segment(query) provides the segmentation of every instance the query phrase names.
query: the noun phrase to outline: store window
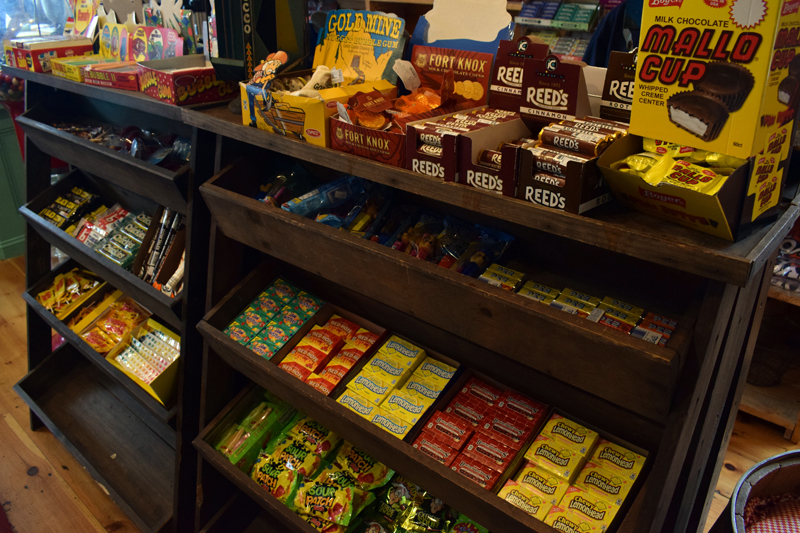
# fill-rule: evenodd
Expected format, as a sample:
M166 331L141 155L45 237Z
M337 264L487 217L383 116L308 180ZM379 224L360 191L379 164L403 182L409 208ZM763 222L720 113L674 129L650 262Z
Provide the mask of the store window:
M0 0L0 40L16 37L28 37L61 34L64 29L66 21L72 10L71 4L66 0Z

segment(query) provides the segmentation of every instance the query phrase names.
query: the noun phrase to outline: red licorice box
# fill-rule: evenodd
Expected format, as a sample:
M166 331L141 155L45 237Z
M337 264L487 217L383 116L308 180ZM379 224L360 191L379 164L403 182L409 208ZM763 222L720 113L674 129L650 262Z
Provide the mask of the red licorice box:
M451 466L451 469L488 490L491 490L501 475L500 473L481 462L469 457L462 453L456 457Z
M453 449L443 441L430 434L423 431L412 445L419 450L445 466L450 467L459 452Z
M518 450L510 447L493 438L481 433L475 433L463 450L463 454L483 463L499 473L503 473L508 467L513 460Z
M163 102L179 106L220 101L233 99L238 96L239 90L236 83L217 80L213 66L201 55L189 55L160 60L140 62L137 66L139 74L140 91Z
M457 451L461 450L474 432L473 426L461 418L445 412L437 411L428 420L422 431L429 434Z

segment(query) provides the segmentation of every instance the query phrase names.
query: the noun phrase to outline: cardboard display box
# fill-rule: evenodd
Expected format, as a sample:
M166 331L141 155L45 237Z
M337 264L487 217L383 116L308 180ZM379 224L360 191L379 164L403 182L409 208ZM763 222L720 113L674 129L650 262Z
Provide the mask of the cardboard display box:
M731 241L739 240L749 235L756 226L774 220L777 215L777 206L760 212L759 194L746 195L747 190L763 185L779 188L774 194L780 195L779 185L781 180L777 177L769 177L761 184L754 184L751 177L750 166L757 166L757 160L751 159L732 174L715 195L711 196L677 186L666 184L656 187L647 183L640 177L616 170L614 164L629 156L643 151L642 138L634 135L628 135L612 144L599 158L598 165L604 176L617 198L623 203L637 210ZM754 179L771 173L753 173Z
M564 211L575 214L582 214L611 200L612 195L597 167L597 157L585 163L574 161L567 162L567 169L563 178L558 177L554 178L536 171L534 154L526 149L519 149L519 172L516 193L517 198L534 204Z
M93 55L93 47L91 39L81 38L75 38L68 36L52 36L48 37L37 37L22 39L13 39L4 41L4 50L8 61L9 55L13 55L13 60L7 62L19 68L41 73L50 72L52 68L52 60L57 58Z
M51 61L52 71L54 75L75 81L81 83L84 81L84 67L90 65L95 65L107 62L102 56L95 54L95 55L66 58L57 58Z
M531 131L518 116L514 119L485 127L478 130L462 133L458 137L458 155L459 165L454 181L463 185L511 197L515 196L518 175L520 170L519 165L519 156L521 149L515 146L503 146L500 151L502 155L500 170L480 164L479 157L484 150L498 151L500 143L514 141L524 138L531 138ZM448 173L446 177L452 177L453 173Z
M746 159L761 152L777 129L793 122L798 109L798 88L800 80L800 41L797 37L797 28L800 23L800 3L794 0L739 2L728 2L673 1L667 2L648 2L644 7L638 53L636 84L632 107L631 133Z
M515 111L520 109L523 98L522 92L525 59L545 59L550 53L549 46L539 39L525 36L515 41L501 41L498 47L491 83L489 89L489 105L494 108Z
M522 87L522 99L519 111L531 130L535 131L555 121L567 120L592 115L583 62L561 61L554 54L542 59L525 59Z
M138 74L138 69L135 62L131 61L120 61L84 67L84 83L88 84L125 90L139 91Z
M390 99L396 98L397 88L385 79L361 84L319 90L322 99L299 96L294 96L288 93L269 93L268 98L272 100L265 103L263 93L259 87L239 82L242 105L242 118L245 125L299 139L318 146L328 147L330 136L330 119L336 112L338 103L345 103L358 92L370 92L376 89ZM298 72L284 77L291 77L306 74L311 72Z
M229 100L235 97L236 84L217 80L213 67L202 55L190 55L166 59L141 62L137 64L139 79L140 91L152 97L167 103L180 106Z

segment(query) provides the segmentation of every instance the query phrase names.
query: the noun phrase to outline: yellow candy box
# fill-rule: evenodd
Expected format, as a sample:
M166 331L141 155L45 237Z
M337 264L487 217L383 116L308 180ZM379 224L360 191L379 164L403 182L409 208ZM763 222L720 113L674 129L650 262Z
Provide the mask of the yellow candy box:
M539 467L558 476L570 484L582 466L585 459L583 455L574 447L555 440L548 436L540 434L525 454L525 459Z
M534 464L528 463L519 473L516 479L517 482L523 485L530 491L539 495L547 501L554 505L558 504L566 493L569 486L568 482L562 478L544 469L538 467Z
M602 498L588 492L583 488L576 486L570 486L558 507L580 518L583 522L592 524L601 530L604 530L608 528L616 515L619 508Z
M433 400L417 394L412 391L400 390L393 390L386 398L380 406L384 411L400 418L412 425L418 422L432 404Z
M381 408L378 408L377 412L372 419L372 423L380 427L386 431L401 439L409 432L413 425L396 416L396 415Z
M598 433L566 418L556 413L551 416L551 417L540 433L549 437L559 442L575 448L582 456L587 456L593 448L599 437Z
M384 374L373 372L365 368L357 376L347 383L346 388L352 391L375 405L380 405L397 384L397 379L394 379Z
M345 406L354 412L360 415L370 422L378 410L378 406L375 404L367 400L358 394L350 390L346 390L339 398L337 402Z
M604 439L600 439L590 462L599 465L605 470L612 472L616 472L634 481L642 469L647 458L635 453L622 446Z
M518 483L513 480L508 480L498 494L499 497L507 501L516 507L524 511L531 516L539 520L544 520L551 508L553 504L547 501L528 489L525 485Z
M626 477L604 469L600 466L590 462L585 465L575 480L575 485L584 489L588 492L597 496L605 499L614 505L621 506L627 496L630 492L634 482Z

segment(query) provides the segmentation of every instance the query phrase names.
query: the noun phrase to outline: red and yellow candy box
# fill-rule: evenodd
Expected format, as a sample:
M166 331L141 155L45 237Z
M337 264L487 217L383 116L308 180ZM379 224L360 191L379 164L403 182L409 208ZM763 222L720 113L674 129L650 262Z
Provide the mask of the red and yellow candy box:
M140 91L163 102L179 106L229 100L235 98L236 83L217 80L213 66L201 55L187 55L168 59L139 62L137 66L139 77Z

